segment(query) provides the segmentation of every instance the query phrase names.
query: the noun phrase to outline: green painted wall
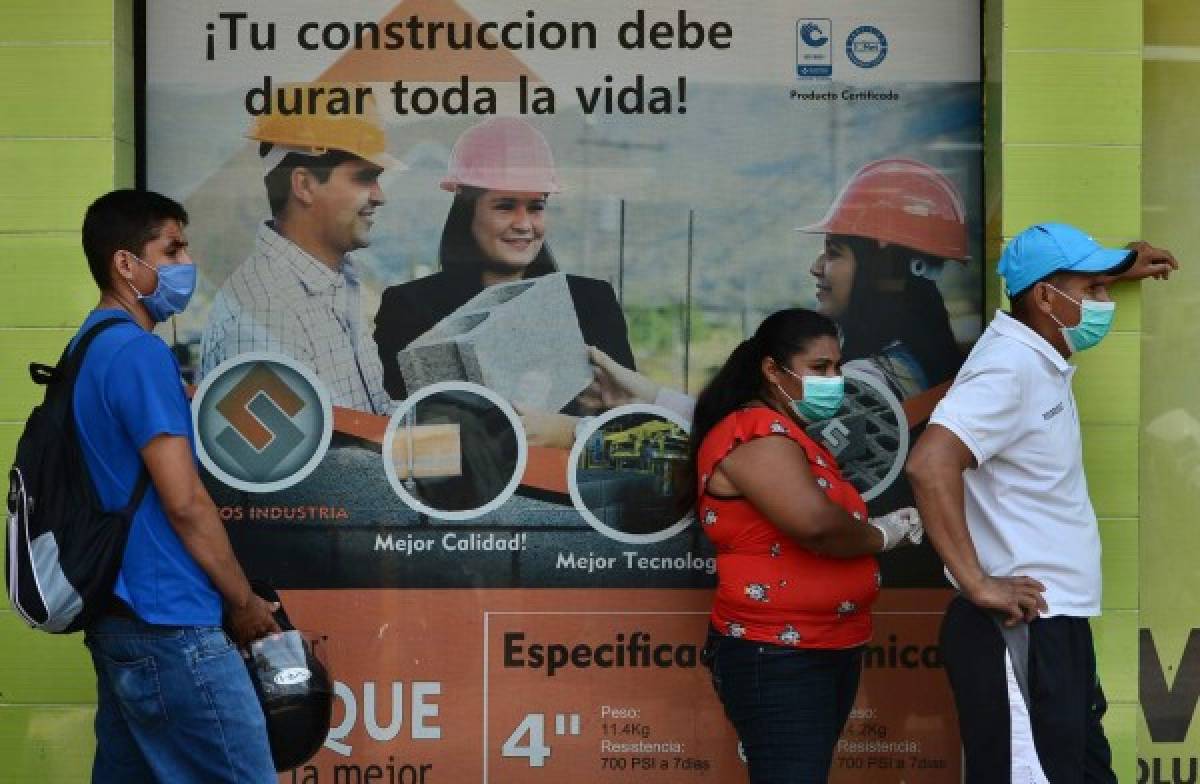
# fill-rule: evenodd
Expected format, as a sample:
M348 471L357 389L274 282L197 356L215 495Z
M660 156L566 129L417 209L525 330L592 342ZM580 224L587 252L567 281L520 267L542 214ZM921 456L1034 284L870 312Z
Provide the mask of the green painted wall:
M1200 507L1200 338L1200 272L1195 251L1200 245L1200 135L1200 4L1165 0L1147 0L1145 17L1143 222L1147 240L1175 249L1182 261L1182 270L1167 284L1146 285L1142 351L1143 407L1141 451L1142 520L1141 555L1143 565L1141 627L1151 636L1161 670L1149 655L1140 662L1145 674L1183 698L1196 686L1197 651L1184 658L1187 643L1196 626L1196 609L1200 602L1200 528L1196 525L1195 510ZM1142 693L1146 716L1156 719L1154 736L1146 719L1139 722L1139 753L1147 769L1147 781L1170 781L1176 758L1185 776L1200 753L1200 735L1195 722L1195 701L1175 702L1151 686ZM1174 714L1184 733L1179 737L1156 720Z
M5 87L0 117L0 225L0 465L9 466L16 437L35 395L24 369L30 360L52 361L97 296L78 243L83 210L97 196L114 187L134 184L133 61L132 9L130 0L4 0L0 5L0 81ZM91 671L80 637L54 637L27 631L4 603L0 619L0 782L86 782L94 743L91 725L95 697Z
M1003 243L1033 222L1061 221L1081 226L1104 244L1117 247L1141 236L1142 88L1142 0L989 0L985 5L985 143L989 263L988 298L998 306L1002 298L994 267ZM1139 524L1138 448L1141 413L1141 290L1135 283L1117 288L1118 313L1114 333L1097 349L1079 357L1075 385L1083 428L1086 469L1104 543L1104 615L1093 623L1102 681L1111 705L1105 728L1113 744L1120 781L1135 781L1137 710L1137 633L1139 622L1138 532Z

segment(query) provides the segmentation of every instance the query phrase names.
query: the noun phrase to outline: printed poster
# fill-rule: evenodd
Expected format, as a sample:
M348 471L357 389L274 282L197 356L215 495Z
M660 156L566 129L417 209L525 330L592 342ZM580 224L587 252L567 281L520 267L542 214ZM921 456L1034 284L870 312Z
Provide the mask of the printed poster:
M783 307L816 307L842 330L848 396L840 415L814 429L877 514L913 503L900 468L927 418L982 328L982 186L979 3L957 0L754 4L508 3L453 0L263 2L226 8L169 0L146 7L146 184L183 202L201 283L189 309L163 329L191 386L204 474L248 574L281 589L293 619L313 636L336 681L332 728L319 755L280 781L327 782L744 781L740 749L700 660L716 562L702 525L678 508L678 481L686 472L689 401L765 316ZM883 588L857 702L838 747L833 781L959 781L956 720L935 640L949 591L929 544L881 557ZM358 181L318 178L326 148L355 150Z

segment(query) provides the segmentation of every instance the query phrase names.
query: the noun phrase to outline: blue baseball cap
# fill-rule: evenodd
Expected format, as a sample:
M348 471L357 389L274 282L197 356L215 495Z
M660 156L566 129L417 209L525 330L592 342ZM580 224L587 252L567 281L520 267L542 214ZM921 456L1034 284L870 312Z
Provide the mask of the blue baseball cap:
M1116 274L1129 264L1137 254L1130 250L1104 248L1082 231L1069 225L1058 223L1044 223L1029 227L1013 238L1004 249L999 262L998 273L1004 278L1008 296L1013 297L1053 273L1064 272L1087 274Z

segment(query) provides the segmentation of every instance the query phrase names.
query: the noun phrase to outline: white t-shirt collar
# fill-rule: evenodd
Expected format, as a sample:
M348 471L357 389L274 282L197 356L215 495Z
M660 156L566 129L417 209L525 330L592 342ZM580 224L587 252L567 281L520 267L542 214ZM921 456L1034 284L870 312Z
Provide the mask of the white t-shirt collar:
M1065 375L1073 375L1074 368L1054 347L1039 334L1023 323L1001 310L997 310L991 326L997 333L1014 339L1030 347L1046 358L1061 373Z

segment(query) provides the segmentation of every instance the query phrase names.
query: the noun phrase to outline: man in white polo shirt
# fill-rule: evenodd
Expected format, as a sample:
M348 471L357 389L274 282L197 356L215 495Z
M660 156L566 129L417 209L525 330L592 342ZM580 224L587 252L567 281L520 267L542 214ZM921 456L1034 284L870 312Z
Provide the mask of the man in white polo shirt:
M1047 223L1027 228L1007 245L998 264L1012 305L1010 313L998 312L974 348L910 457L907 470L926 529L960 595L948 607L941 631L942 654L958 710L966 763L965 780L973 784L1117 782L1101 721L1106 705L1097 675L1089 618L1101 614L1101 542L1084 475L1079 418L1070 383L1076 369L1066 361L1073 353L1093 347L1109 332L1115 310L1106 286L1116 280L1166 276L1178 266L1171 254L1141 242L1125 250L1108 250L1074 227Z

